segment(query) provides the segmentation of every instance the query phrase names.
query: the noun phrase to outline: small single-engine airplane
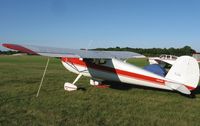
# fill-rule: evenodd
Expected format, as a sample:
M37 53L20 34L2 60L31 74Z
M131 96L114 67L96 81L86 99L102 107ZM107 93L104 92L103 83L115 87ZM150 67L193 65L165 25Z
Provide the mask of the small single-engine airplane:
M51 57L60 57L61 61L65 68L74 73L79 75L76 78L73 83L66 82L64 85L65 90L72 91L77 90L77 86L75 84L82 75L84 76L91 77L90 84L95 85L100 83L105 80L125 83L156 88L161 89L170 90L174 90L188 95L191 94L191 90L193 90L197 87L199 80L199 66L197 62L193 57L187 56L182 56L177 59L168 72L165 76L164 76L128 63L126 63L126 59L131 58L135 58L143 56L141 54L131 52L115 51L102 51L86 50L70 49L58 48L35 46L28 45L6 44L1 44L5 47L27 53Z
M150 64L164 64L162 65L168 64L173 65L178 57L173 55L168 55L162 54L164 55L160 55L159 57L149 57L148 59Z

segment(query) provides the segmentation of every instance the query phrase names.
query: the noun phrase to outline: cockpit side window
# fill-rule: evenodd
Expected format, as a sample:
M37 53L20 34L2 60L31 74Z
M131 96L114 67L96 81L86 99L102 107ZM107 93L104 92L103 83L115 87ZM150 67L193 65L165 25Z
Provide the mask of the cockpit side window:
M106 60L102 59L100 59L99 62L99 64L106 64Z
M176 56L172 56L172 59L177 59L177 57Z
M167 59L170 59L171 58L170 55L167 55Z
M106 64L106 60L104 59L85 59L83 60L89 63L98 64Z

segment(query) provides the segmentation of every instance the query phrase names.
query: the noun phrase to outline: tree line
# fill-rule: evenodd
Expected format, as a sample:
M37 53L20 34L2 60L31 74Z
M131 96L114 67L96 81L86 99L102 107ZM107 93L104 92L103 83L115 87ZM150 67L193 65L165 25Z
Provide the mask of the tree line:
M190 55L190 56L194 53L196 53L196 51L189 46L185 46L181 48L172 48L174 47L168 48L133 48L127 47L121 48L117 46L117 47L101 48L96 48L95 50L111 51L127 51L139 53L146 56L160 56L161 54L174 55L178 56L185 55Z
M0 54L3 55L10 55L19 53L19 51L9 51L11 50L7 51L1 51L0 49Z

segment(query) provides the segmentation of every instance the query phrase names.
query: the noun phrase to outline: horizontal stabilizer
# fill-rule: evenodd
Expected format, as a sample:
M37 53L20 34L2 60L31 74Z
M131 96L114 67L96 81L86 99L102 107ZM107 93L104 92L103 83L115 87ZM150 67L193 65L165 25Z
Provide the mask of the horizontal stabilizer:
M181 84L170 82L166 82L165 85L170 88L177 91L182 93L185 94L190 95L191 93L189 89L185 86Z

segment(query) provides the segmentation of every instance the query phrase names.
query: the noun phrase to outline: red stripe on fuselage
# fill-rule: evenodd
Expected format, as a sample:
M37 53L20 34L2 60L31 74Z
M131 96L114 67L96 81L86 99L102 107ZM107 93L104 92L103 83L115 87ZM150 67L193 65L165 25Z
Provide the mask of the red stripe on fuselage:
M184 85L185 86L190 90L194 90L195 88L190 86Z
M79 58L61 58L62 61L71 63L72 64L81 66L86 67L92 68L97 70L104 71L112 73L118 74L122 76L125 76L135 78L142 80L148 81L151 82L162 85L165 85L165 80L160 79L152 77L139 74L127 71L117 69L105 66L93 64L92 63L88 63L82 60L79 60ZM196 88L192 87L185 85L189 90L193 90Z
M132 77L144 80L147 80L153 82L159 83L163 85L164 85L165 81L165 80L158 79L156 78L143 75L131 72L126 71L113 68L105 66L93 64L92 63L88 63L84 61L80 60L77 58L62 58L62 61L71 63L75 65L84 66L82 67L87 67L99 70L108 72L113 73L114 73L125 76Z

